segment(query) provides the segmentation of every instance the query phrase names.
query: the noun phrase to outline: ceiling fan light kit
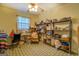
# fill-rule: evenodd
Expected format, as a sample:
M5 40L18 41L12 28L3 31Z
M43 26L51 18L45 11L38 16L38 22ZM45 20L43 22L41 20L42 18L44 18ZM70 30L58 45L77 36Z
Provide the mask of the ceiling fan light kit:
M29 11L32 12L37 12L38 8L38 5L33 3L32 3L28 5Z

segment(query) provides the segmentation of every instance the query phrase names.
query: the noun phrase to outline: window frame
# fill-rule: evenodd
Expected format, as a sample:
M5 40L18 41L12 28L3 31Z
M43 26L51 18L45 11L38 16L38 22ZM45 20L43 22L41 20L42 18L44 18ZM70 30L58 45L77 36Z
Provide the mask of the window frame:
M18 17L27 18L29 19L29 23L23 23L23 24L28 24L30 29L30 18L29 17L24 17L24 16L17 16L17 20L16 20L16 32L17 30L22 31L22 30L28 30L28 29L22 29L22 24L21 24L21 29L18 27L18 24L21 22L18 22ZM22 22L21 23L22 23Z

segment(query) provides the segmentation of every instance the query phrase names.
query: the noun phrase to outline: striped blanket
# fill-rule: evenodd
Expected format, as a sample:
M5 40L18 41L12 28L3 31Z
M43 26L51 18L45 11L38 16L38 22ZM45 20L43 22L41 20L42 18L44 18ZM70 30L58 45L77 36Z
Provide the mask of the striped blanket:
M8 45L7 40L7 36L9 36L5 33L0 33L0 49L3 48L7 48Z

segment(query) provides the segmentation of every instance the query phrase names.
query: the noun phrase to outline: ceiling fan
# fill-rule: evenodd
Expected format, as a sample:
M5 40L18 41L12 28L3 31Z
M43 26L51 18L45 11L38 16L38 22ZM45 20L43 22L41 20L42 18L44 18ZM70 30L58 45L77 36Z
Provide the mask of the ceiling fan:
M28 11L32 13L44 12L43 11L45 10L38 5L39 4L34 3L30 3L28 6Z

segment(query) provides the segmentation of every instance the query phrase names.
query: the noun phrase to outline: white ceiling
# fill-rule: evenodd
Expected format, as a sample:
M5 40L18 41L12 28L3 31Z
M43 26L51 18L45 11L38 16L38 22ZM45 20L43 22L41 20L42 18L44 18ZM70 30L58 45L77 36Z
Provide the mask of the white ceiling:
M28 10L27 6L28 8L28 4L22 3L4 3L0 5L6 6L10 8L11 8L15 9L19 11L26 12L26 10Z
M6 6L7 6L7 7L15 9L19 11L26 12L27 12L28 8L28 4L30 3L4 3L1 5ZM58 4L52 3L38 3L38 6L42 9L46 10L51 8L52 7L56 6Z

